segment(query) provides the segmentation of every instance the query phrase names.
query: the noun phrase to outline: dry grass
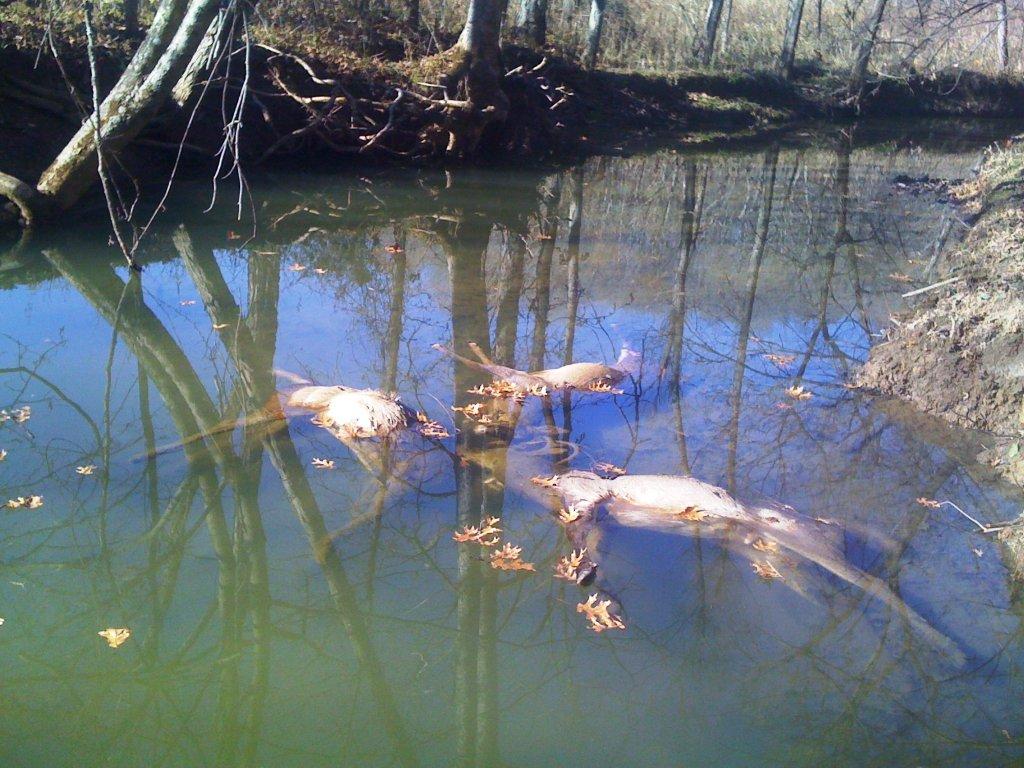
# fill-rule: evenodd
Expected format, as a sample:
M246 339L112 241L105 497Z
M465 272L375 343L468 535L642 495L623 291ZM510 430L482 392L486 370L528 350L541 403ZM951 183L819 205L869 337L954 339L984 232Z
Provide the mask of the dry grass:
M405 26L406 0L343 0L329 4L319 0L278 0L257 5L257 26L262 40L343 64L368 57L393 62L436 54L451 45L463 23L466 1L421 0L422 29L414 32ZM958 0L927 6L908 0L892 0L877 45L873 65L886 76L903 77L912 71L926 72L959 67L991 73L998 71L995 8ZM650 73L692 71L702 38L706 0L609 0L600 62L603 67ZM715 71L774 67L781 43L784 4L776 0L732 0L723 19L714 65ZM806 0L798 57L804 66L845 72L861 39L868 3ZM73 46L82 38L80 4L75 0L55 0L35 6L19 0L4 8L0 40L23 47L38 47L45 25L52 23L56 37ZM549 42L569 58L580 56L590 7L586 0L555 0L549 6ZM102 3L100 16L109 38L117 38L120 24L119 2ZM513 39L519 3L509 3L508 36ZM1024 34L1020 18L1010 19L1011 42ZM143 21L152 13L153 1L143 4ZM1010 70L1021 71L1018 56Z

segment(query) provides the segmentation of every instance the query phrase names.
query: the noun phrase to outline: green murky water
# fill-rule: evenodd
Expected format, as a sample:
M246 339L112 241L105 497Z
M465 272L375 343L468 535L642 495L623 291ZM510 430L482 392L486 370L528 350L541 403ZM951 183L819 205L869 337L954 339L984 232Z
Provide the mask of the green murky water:
M1024 758L1022 606L997 546L950 510L920 507L917 496L953 501L986 521L1011 517L1020 501L970 462L971 445L904 410L865 398L841 386L912 286L927 283L927 263L947 221L933 191L893 185L894 176L964 177L987 139L956 126L883 136L864 130L776 147L596 160L563 172L473 170L270 176L255 181L256 236L224 206L206 216L207 188L181 189L144 248L145 272L130 281L97 221L5 253L0 262L0 408L31 407L30 419L0 423L0 499L41 494L43 507L3 510L0 521L0 762L5 766L250 766L523 765L635 766L1010 765ZM814 515L877 532L876 545L849 546L849 561L887 580L909 605L963 649L968 662L958 669L907 627L906 617L809 563L787 562L782 581L759 579L747 557L719 541L605 523L590 545L602 560L598 586L621 603L627 629L594 634L575 607L591 591L553 578L553 565L569 550L548 500L527 478L601 460L641 473L690 473L743 494L765 494ZM481 379L430 348L473 341L522 369L613 358L622 342L643 353L643 371L623 393L530 399L512 426L487 430L449 408L480 400L465 391ZM320 382L393 389L458 436L346 447L303 416L275 426L253 418L287 384L275 368ZM451 538L454 529L494 514L537 572L503 573ZM249 415L248 425L175 448L177 442ZM114 651L96 634L107 627L128 627L132 637ZM798 402L783 391L796 383L814 395Z

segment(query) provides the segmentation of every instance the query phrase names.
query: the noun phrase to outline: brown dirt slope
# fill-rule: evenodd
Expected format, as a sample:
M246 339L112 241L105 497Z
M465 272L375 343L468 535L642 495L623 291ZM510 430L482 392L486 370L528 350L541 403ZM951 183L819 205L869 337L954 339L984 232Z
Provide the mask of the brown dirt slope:
M1024 167L1024 144L991 151L978 177L964 184L959 190L966 214L975 213L977 217L966 237L948 257L948 272L934 276L936 281L952 277L956 281L925 294L911 310L895 318L886 340L873 347L868 362L856 376L856 385L908 401L959 426L986 430L1011 439L1021 434L1021 409L1024 402Z
M965 184L959 192L970 196L965 207L977 213L977 219L965 239L948 258L948 277L958 278L953 283L929 293L914 308L895 319L887 340L874 347L855 381L856 385L904 400L957 426L987 430L998 437L978 459L1018 487L1024 486L1024 407L1024 175L1024 145L1017 144L990 153L977 178ZM1015 577L1014 593L1024 594L1024 523L1002 529L998 536L1005 548L1007 566Z

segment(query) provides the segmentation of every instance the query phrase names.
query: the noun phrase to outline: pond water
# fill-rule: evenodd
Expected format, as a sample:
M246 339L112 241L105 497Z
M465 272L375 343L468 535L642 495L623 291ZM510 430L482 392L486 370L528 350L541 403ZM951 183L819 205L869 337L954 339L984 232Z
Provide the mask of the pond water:
M947 126L882 131L860 127L751 148L598 159L570 169L277 173L254 180L255 237L227 203L206 214L207 186L181 187L143 249L144 272L131 278L108 243L102 219L10 250L0 263L0 409L31 408L30 418L0 423L0 500L40 494L43 506L0 511L0 764L7 766L485 766L1010 765L1024 759L1022 602L994 539L979 534L950 507L927 508L917 498L949 500L985 521L1013 517L1021 501L972 462L974 439L842 386L914 286L929 283L928 261L949 220L941 185L894 185L895 177L964 178L998 128ZM762 579L752 566L761 553L717 538L675 534L605 521L589 544L602 566L591 588L553 578L553 566L570 549L548 498L528 478L609 461L633 474L691 474L745 496L766 495L866 535L846 552L851 563L884 579L911 609L964 651L959 664L910 628L906 614L809 563L780 559L782 579ZM580 392L529 399L496 427L450 408L483 401L466 390L486 379L431 349L476 341L497 360L532 370L573 360L613 361L623 343L642 354L642 370L617 394ZM304 415L267 422L266 405L298 378L392 391L448 428L452 437L342 444ZM453 542L456 529L494 515L535 571L495 571L479 546ZM594 633L575 606L595 591L615 599L627 628ZM113 650L96 632L121 626L132 636Z

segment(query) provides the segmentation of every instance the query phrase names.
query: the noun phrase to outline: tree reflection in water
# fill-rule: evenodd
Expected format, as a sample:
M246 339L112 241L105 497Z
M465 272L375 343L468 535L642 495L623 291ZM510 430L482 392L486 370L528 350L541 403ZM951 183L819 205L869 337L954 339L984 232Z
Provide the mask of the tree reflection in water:
M442 764L490 766L568 760L652 765L760 760L784 764L1007 761L1019 756L1021 632L997 549L913 503L916 496L947 496L997 517L1014 500L944 434L899 410L872 405L838 386L887 315L897 286L887 279L937 237L927 200L892 198L866 147L848 132L821 145L720 155L601 160L560 173L517 172L493 190L494 177L473 172L282 190L265 202L261 241L227 251L217 222L185 220L154 239L143 276L130 275L75 241L21 244L1 283L29 324L4 328L3 406L33 401L32 421L0 427L2 490L45 494L44 514L9 514L0 551L5 764L96 765ZM605 460L643 472L689 472L746 494L765 492L804 511L887 532L896 546L847 553L977 656L952 678L889 610L805 565L797 569L804 596L761 583L722 543L614 527L591 540L629 617L626 632L592 636L574 607L589 591L550 578L553 565L571 547L553 518L557 502L532 490L527 479ZM324 381L390 389L458 429L448 441L367 442L356 456L304 419L269 423L249 418L275 397L276 367ZM531 369L582 359L611 359L624 339L645 354L636 389L621 397L580 394L487 403L491 424L445 408L481 401L468 393L480 376L431 352L434 341L465 354L473 341L500 364ZM480 549L451 542L451 531L494 515L539 572L531 576L492 570ZM96 629L131 626L132 641L113 652L94 642ZM237 419L245 425L146 459L155 449ZM913 171L959 158L918 154L900 158ZM807 404L787 401L781 390L797 382L815 393ZM55 297L47 318L32 306L33 290ZM100 465L93 480L73 475L75 464ZM334 471L312 469L311 456L334 457Z

